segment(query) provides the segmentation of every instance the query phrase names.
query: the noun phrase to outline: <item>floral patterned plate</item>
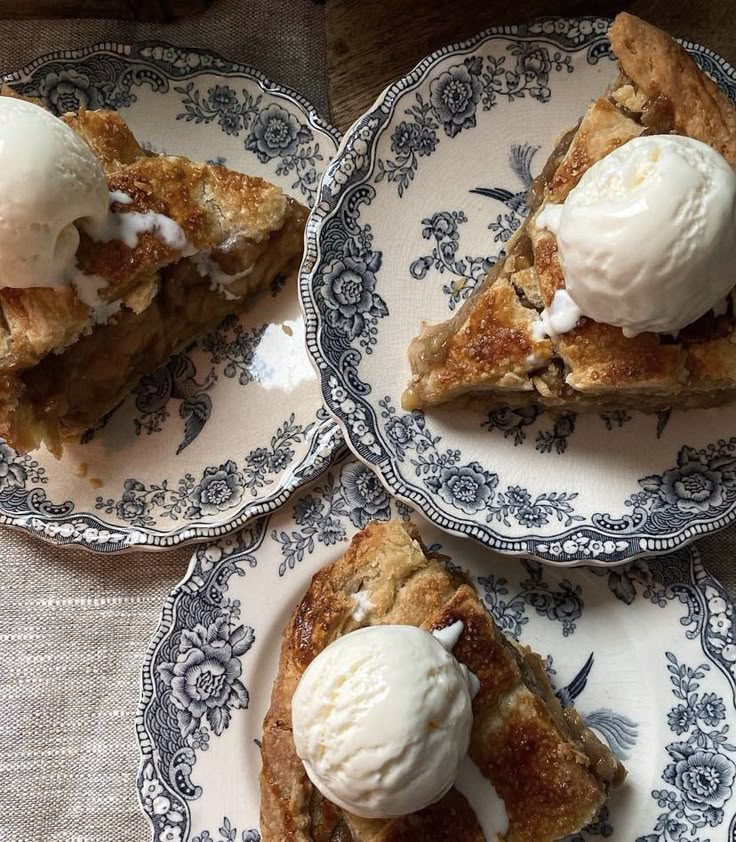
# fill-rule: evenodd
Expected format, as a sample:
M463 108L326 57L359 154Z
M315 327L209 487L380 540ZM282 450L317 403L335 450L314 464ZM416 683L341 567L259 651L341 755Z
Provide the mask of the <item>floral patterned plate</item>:
M492 265L526 213L525 190L546 159L559 132L572 124L617 73L606 36L607 21L600 18L558 19L490 30L467 42L435 52L387 90L348 133L324 180L308 226L308 245L301 276L301 295L307 318L307 344L320 372L323 395L357 456L375 468L388 488L446 530L469 535L500 551L530 555L555 563L610 563L676 548L703 532L720 528L736 518L736 405L714 411L649 415L625 412L553 418L534 409L487 413L443 409L409 414L401 411L400 398L410 376L406 349L423 322L448 319ZM736 70L709 50L686 42L698 63L736 99Z
M244 317L227 319L211 334L172 359L161 370L143 380L121 407L56 461L43 451L21 457L0 440L0 522L20 526L54 542L77 543L102 553L136 547L152 549L223 534L282 504L296 487L323 470L342 439L322 406L314 372L304 349L304 321L299 309L295 278L274 278L270 295L264 294ZM268 81L259 72L205 52L147 43L131 46L107 44L76 52L63 51L49 55L3 79L22 93L41 97L56 113L85 107L118 109L147 148L223 163L233 168L264 176L311 206L323 168L335 153L338 136L301 96Z
M413 515L426 542L450 556L450 564L465 569L502 630L549 657L550 674L563 704L572 703L626 764L630 777L592 826L570 842L607 838L613 842L670 842L686 838L695 842L728 842L736 831L736 700L736 645L733 608L722 586L705 573L695 550L681 549L668 556L635 562L628 567L559 569L492 553L475 542L451 536ZM410 517L410 509L389 497L369 468L352 459L336 465L278 512L255 521L240 533L196 549L185 578L168 599L143 667L142 698L136 722L143 757L137 782L142 808L153 826L153 842L258 842L260 737L277 665L283 627L314 573L346 551L346 542L371 518ZM488 842L496 837L486 828Z

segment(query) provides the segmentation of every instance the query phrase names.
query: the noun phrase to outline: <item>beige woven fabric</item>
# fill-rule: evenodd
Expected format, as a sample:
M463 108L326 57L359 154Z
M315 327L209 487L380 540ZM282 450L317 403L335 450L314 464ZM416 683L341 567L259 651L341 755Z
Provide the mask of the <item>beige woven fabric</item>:
M139 675L144 653L166 595L183 575L192 550L185 548L166 553L95 556L79 550L48 546L19 532L0 531L0 689L0 842L145 842L150 836L148 823L140 814L134 789L139 756L134 730L134 716L139 696ZM0 21L0 67L8 72L53 49L81 47L103 40L130 41L157 38L180 45L213 48L224 56L256 66L273 79L297 89L326 114L323 8L306 0L222 0L201 17L168 27L104 21ZM730 560L736 548L736 529L703 540L700 545L709 568L736 592L736 569Z
M134 788L139 756L134 727L142 659L167 594L184 574L192 549L182 548L173 552L96 556L80 550L52 547L25 535L5 529L0 532L0 694L0 842L146 842L151 828L140 812ZM219 0L204 14L169 26L102 20L0 21L0 71L9 72L54 49L84 47L100 41L130 42L157 38L181 46L213 49L225 57L257 67L270 78L302 93L324 114L328 113L324 66L324 8L310 0Z
M80 550L48 546L19 532L4 530L0 534L0 566L4 586L0 598L0 656L3 703L0 708L0 834L1 842L92 842L142 842L149 837L148 823L139 812L135 791L138 751L133 722L139 695L139 676L143 655L165 597L185 571L191 549L157 554L135 553L122 556L96 556Z

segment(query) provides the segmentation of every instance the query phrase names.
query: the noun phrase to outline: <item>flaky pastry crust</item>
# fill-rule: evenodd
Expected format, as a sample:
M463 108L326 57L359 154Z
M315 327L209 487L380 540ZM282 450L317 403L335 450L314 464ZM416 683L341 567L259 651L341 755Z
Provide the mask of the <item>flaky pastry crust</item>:
M434 630L461 620L465 627L453 654L479 677L481 687L473 703L474 723L469 754L504 800L509 819L505 842L550 842L579 830L597 814L610 788L622 783L626 770L588 729L572 708L562 709L553 692L538 655L505 639L464 577L450 572L440 560L428 554L414 526L397 521L371 523L355 537L344 556L317 573L284 631L279 668L263 730L261 788L261 831L264 842L421 842L440 839L483 841L483 834L469 802L454 788L434 806L406 817L388 820L362 820L329 803L311 784L295 751L291 728L291 700L302 673L319 652L338 637L365 625L408 624ZM355 620L353 594L366 594L370 608L362 621Z
M403 397L404 409L426 408L458 399L488 409L536 405L557 411L632 408L646 411L719 405L736 397L736 327L732 293L726 314L708 314L673 337L647 333L627 339L619 328L583 318L574 329L553 340L535 338L532 327L542 309L550 305L555 291L565 287L554 235L535 226L536 217L546 203L562 203L587 169L616 148L638 136L654 133L680 133L708 143L736 167L736 108L683 49L665 33L631 15L619 14L608 31L611 45L620 63L621 75L608 93L591 104L576 129L564 135L528 195L529 216L507 247L507 257L499 263L453 318L440 325L425 326L408 348L412 376Z
M110 191L121 191L133 200L128 204L112 204L114 213L160 213L177 223L187 239L185 254L150 231L141 233L134 249L119 240L93 241L82 231L76 264L85 275L100 276L108 283L99 290L102 302L121 302L122 306L106 323L97 324L93 310L79 299L73 286L56 288L0 289L0 434L20 451L32 449L43 443L58 455L63 441L75 438L118 404L141 376L154 370L174 352L230 314L242 312L251 294L268 285L277 275L297 268L307 210L265 180L214 165L196 163L182 157L146 153L117 112L81 110L62 119L86 141L106 172ZM232 278L224 289L213 280L212 269ZM7 87L1 94L14 95Z

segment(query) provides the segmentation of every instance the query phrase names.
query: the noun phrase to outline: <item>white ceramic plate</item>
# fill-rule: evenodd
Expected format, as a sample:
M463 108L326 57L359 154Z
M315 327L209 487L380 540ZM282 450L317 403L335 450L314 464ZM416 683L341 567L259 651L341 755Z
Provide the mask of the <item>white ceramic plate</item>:
M590 100L601 93L617 71L605 34L609 22L600 18L558 19L490 30L467 42L437 51L388 89L347 134L322 183L319 199L308 224L308 244L301 275L301 295L307 318L307 343L320 372L324 400L342 426L352 451L379 473L385 486L447 531L469 535L500 551L531 555L553 563L612 563L676 548L701 533L720 528L736 518L736 405L716 410L648 415L627 412L554 418L534 411L479 413L449 409L404 413L399 400L410 376L406 350L423 322L446 320L483 276L525 214L524 193L563 129L575 124ZM709 50L686 42L697 61L736 99L736 70Z
M231 319L141 383L100 429L66 450L60 462L43 450L22 457L0 441L0 522L22 527L50 541L80 544L101 553L137 547L152 549L223 534L282 504L296 487L321 472L342 440L323 407L313 370L304 351L304 328L294 278L275 278L271 294L262 294L240 320ZM23 94L39 96L57 113L84 107L117 109L147 148L216 162L267 178L311 206L323 168L335 153L338 136L300 95L267 81L258 71L229 62L211 53L148 43L134 46L107 44L76 52L63 51L44 57L4 79Z
M415 516L426 543L439 548L468 573L502 630L551 658L553 683L624 760L629 772L625 788L616 793L597 824L574 842L605 837L614 842L731 841L735 832L736 724L736 645L733 628L734 610L723 588L703 571L696 552L689 549L610 570L580 568L565 570L497 555L476 543L445 534ZM314 573L346 551L346 543L370 518L409 517L408 507L392 502L372 472L360 462L344 460L278 512L253 522L246 530L207 547L197 547L186 576L168 598L145 661L137 726L143 758L137 783L142 807L151 822L154 842L258 842L260 735L277 667L282 630Z

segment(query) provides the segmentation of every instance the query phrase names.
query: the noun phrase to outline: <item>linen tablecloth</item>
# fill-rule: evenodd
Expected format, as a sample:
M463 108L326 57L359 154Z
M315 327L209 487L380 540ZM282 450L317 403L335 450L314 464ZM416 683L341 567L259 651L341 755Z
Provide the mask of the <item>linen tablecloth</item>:
M130 842L142 842L150 837L148 825L140 813L134 789L139 756L134 726L142 659L165 597L186 570L191 548L153 554L140 552L116 556L96 556L80 550L49 546L29 536L4 528L0 538L0 842ZM168 26L108 21L0 21L0 70L10 71L53 49L83 47L99 41L165 40L178 45L214 49L226 57L254 65L271 78L301 92L327 115L327 95L324 65L324 8L307 0L221 0L202 15ZM736 545L736 529L702 540L698 545L710 570L736 594L736 577L731 559Z

